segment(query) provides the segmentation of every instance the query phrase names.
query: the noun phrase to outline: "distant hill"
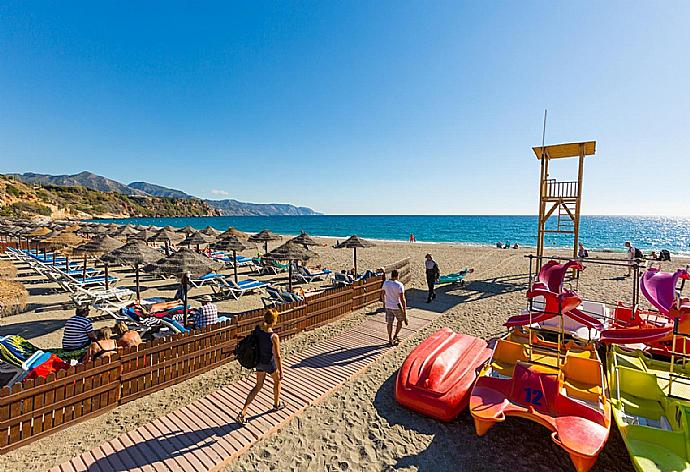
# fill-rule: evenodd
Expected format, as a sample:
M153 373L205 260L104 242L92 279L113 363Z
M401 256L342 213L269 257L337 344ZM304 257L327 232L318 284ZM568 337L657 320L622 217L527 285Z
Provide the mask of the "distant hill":
M192 196L181 191L145 182L132 182L126 186L152 196L175 198L193 198Z
M241 202L231 199L224 200L205 200L206 203L221 211L223 215L244 216L265 216L288 215L318 215L321 214L307 207L299 207L289 204L277 204L273 203L267 204L260 204Z
M103 192L86 188L82 186L64 186L28 184L9 176L0 176L0 216L31 218L40 216L57 219L66 218L89 218L138 217L219 216L221 212L199 199L193 198L186 199L131 195L114 192Z
M102 192L111 192L120 193L125 195L144 196L148 194L135 188L131 188L121 183L86 171L80 173L72 175L54 175L30 173L18 174L8 174L28 184L36 184L44 186L51 186L72 187L79 186Z
M18 174L7 174L22 182L33 185L61 187L81 187L106 193L113 193L136 197L151 197L186 200L201 200L182 191L146 182L133 182L127 185L108 178L86 171L73 175L54 175L30 173ZM204 200L205 204L211 207L216 214L227 216L241 216L245 215L262 216L289 215L318 215L319 213L307 207L299 207L289 204L261 204L242 202L232 199L224 200ZM195 216L191 215L176 215L178 216ZM198 208L193 211L203 211ZM179 206L184 204L180 201Z

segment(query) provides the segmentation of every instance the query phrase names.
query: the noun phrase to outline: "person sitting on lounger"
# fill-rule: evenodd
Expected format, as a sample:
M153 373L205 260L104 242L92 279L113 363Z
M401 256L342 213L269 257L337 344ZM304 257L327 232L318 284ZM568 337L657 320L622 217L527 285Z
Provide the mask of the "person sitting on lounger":
M96 337L92 324L88 317L90 309L87 305L77 307L74 316L68 319L65 325L62 342L63 349L68 351L79 350L89 345Z
M279 336L273 332L273 327L277 324L278 314L277 310L267 310L264 315L264 322L259 326L257 326L254 332L257 337L257 345L258 363L256 367L256 383L253 389L249 393L242 409L238 414L236 419L238 423L243 424L247 423L247 411L249 406L263 386L266 374L270 374L273 379L273 411L277 411L286 407L285 402L280 400L281 384L283 377L282 359L281 357Z
M212 297L209 295L203 295L200 300L203 306L196 310L194 325L195 329L200 329L210 325L218 323L218 308L212 301Z
M114 333L118 338L117 342L118 346L125 347L133 347L138 345L142 343L142 340L138 332L134 330L130 330L127 326L125 322L121 321L116 323L114 329Z
M111 339L112 335L112 331L111 328L106 326L97 331L97 338L90 346L85 355L83 362L85 363L96 360L100 358L106 359L117 353L117 344L115 340Z

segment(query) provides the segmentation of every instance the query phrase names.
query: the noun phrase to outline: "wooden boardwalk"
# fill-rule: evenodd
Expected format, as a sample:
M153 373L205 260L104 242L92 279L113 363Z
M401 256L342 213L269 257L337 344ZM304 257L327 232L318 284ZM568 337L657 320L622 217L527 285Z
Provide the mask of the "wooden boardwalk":
M250 407L248 425L240 426L234 420L253 384L253 376L222 388L188 405L118 437L53 468L50 472L99 471L201 471L221 469L258 440L271 434L288 423L293 417L309 406L323 399L334 390L362 372L388 350L386 329L383 313L369 316L366 321L334 337L314 345L295 356L284 359L284 375L282 395L288 406L283 410L272 413L272 382L269 376L264 387ZM413 309L408 312L409 325L403 328L399 338L406 339L438 316L424 311Z

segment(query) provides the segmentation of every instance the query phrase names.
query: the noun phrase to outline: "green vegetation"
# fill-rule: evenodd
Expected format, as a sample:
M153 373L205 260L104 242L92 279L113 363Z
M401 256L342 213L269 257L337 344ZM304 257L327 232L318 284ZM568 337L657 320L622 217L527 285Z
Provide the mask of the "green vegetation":
M0 215L3 216L17 217L24 218L33 215L50 216L52 212L50 208L40 204L31 202L21 201L0 207Z
M8 194L14 197L19 197L20 193L18 189L14 186L8 183L7 185L6 183L5 189Z
M33 215L50 216L52 212L48 205L69 211L73 213L80 212L95 216L108 214L115 215L148 216L152 217L197 216L215 215L219 212L201 200L192 198L148 197L131 196L113 192L103 192L82 187L67 187L47 185L42 187L30 186L21 182L8 180L5 175L1 177L4 181L5 195L22 199L18 202L11 202L0 193L0 216L10 216L27 217Z

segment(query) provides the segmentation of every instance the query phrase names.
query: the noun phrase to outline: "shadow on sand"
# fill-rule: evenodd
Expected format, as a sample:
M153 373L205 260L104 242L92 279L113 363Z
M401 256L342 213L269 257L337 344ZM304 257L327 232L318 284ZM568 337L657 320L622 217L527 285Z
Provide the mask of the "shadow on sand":
M28 340L56 331L64 327L66 319L41 319L37 320L11 324L3 326L0 326L0 336L11 335L18 335Z
M394 398L394 386L397 372L386 380L376 393L374 404L378 414L390 424L431 436L431 441L425 449L399 458L393 468L426 471L454 470L483 471L509 470L516 471L570 471L574 470L568 454L551 440L550 431L535 423L520 418L508 418L505 423L496 425L483 437L476 436L472 416L466 408L455 421L445 423L420 415L399 405ZM626 449L614 424L607 443L592 471L633 471Z

